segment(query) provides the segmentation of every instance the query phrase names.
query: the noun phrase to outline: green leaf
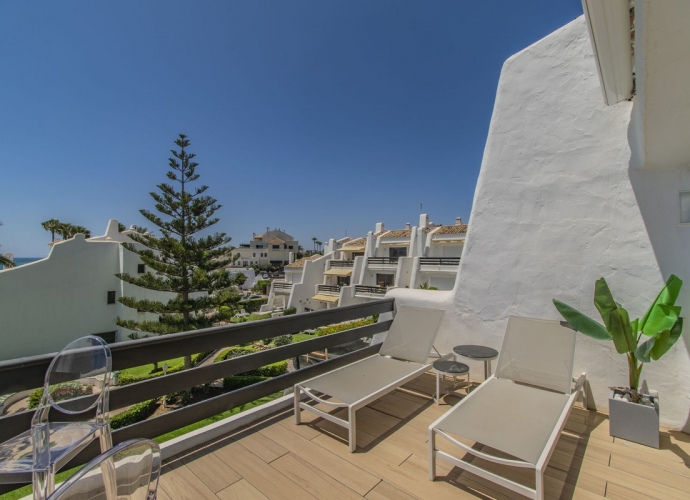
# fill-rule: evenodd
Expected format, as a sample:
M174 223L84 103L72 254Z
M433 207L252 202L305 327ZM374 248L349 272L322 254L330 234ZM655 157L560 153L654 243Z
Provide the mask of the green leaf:
M678 318L676 322L671 329L666 329L653 336L648 340L640 345L637 349L635 353L638 359L644 363L650 362L652 360L659 360L676 342L680 337L682 333L683 322L683 318Z
M595 339L600 340L611 340L612 338L608 331L602 325L571 306L570 306L553 298L553 303L559 312L570 325L577 331Z
M648 336L652 336L661 331L666 330L670 330L676 322L681 312L681 307L677 306L661 304L654 304L651 310L646 323L642 331L642 333Z
M683 282L676 275L671 275L657 297L641 320L639 327L645 335L652 336L661 330L658 327L660 323L655 318L656 315L663 314L656 309L657 305L662 305L673 306L681 290Z
M594 303L602 318L606 327L612 338L615 346L618 353L623 354L627 352L634 352L637 346L637 342L632 330L628 313L626 310L618 305L613 298L612 294L604 278L603 277L596 281Z

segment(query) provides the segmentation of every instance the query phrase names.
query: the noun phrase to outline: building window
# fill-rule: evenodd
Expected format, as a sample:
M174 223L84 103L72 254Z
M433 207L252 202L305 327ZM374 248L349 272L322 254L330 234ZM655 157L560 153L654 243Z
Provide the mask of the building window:
M293 249L293 245L290 245L289 247L288 245L288 249L292 250Z
M393 286L394 282L394 275L390 274L376 274L376 285L382 287L386 287Z
M245 268L248 264L248 263L247 261L243 261L243 265Z
M138 271L136 271L140 274L146 273L146 268L145 264L138 264Z
M407 247L391 247L389 251L389 257L391 258L395 258L406 257L407 255Z
M256 253L253 253L253 257L256 257Z
M108 291L107 294L107 304L115 304L116 302L116 291Z
M272 245L272 248L275 249L280 249L280 245Z
M263 248L263 244L257 244L255 248L261 249Z

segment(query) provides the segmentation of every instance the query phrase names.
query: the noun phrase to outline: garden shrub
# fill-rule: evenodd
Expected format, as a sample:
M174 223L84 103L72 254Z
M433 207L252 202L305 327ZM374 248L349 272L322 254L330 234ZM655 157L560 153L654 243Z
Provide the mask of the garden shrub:
M206 357L210 355L212 351L208 351L208 352L199 353L192 356L191 359L191 367L195 367L196 366L203 361Z
M253 287L252 290L253 291L257 293L265 294L267 293L267 289L270 285L270 281L266 280L258 280Z
M282 335L274 338L273 340L273 344L276 348L277 347L283 346L292 343L292 336L288 334L289 335Z
M50 386L50 392L53 400L57 402L75 398L93 393L93 387L90 385L85 386L77 382L66 382ZM39 388L32 392L28 397L27 406L30 409L37 408L43 394L43 388Z
M317 329L315 333L318 336L323 336L347 330L368 325L375 322L373 318L367 318L365 319L357 320L346 323L328 326Z
M239 307L244 308L247 313L259 312L261 306L267 303L268 298L258 298L256 299L252 299L239 303Z
M230 391L240 389L244 387L258 383L268 379L270 377L254 376L248 376L239 375L227 377L223 379L223 389L226 391Z
M297 310L295 307L290 307L292 308L288 308L283 311L283 316L292 315L296 314Z
M114 416L110 420L110 425L113 430L130 425L145 420L154 413L157 407L157 403L156 399L151 399L134 405L126 411Z

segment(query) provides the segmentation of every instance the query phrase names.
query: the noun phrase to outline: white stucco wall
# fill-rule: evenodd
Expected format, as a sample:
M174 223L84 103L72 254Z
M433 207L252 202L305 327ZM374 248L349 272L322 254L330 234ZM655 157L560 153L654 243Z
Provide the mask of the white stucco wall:
M452 292L428 292L396 289L390 292L399 302L447 309L437 345L446 352L455 344L478 343L500 348L507 318L510 314L555 319L560 318L551 301L555 297L597 317L592 301L594 281L604 275L617 298L635 318L642 315L670 273L675 273L687 282L680 299L686 317L690 312L690 257L690 227L678 227L678 189L690 189L690 172L687 167L655 171L630 169L630 147L627 136L632 104L626 101L607 108L603 103L584 18L579 18L506 61L501 76L456 285ZM687 326L683 338L662 360L646 365L642 374L650 387L660 391L662 424L688 430L690 364L687 348L690 332ZM578 336L575 371L587 371L597 406L606 411L609 385L627 385L627 359L616 353L611 344Z
M53 245L47 258L23 266L0 271L0 361L10 359L58 351L71 341L85 335L117 331L117 340L123 340L131 332L115 325L115 318L141 320L157 320L157 314L140 313L119 303L107 304L107 291L116 291L116 297L133 296L142 299L168 301L174 294L141 289L122 281L114 275L121 271L137 276L137 267L141 262L138 256L122 247L119 242L128 241L127 232L118 233L116 220L111 220L105 235L86 240L83 235Z

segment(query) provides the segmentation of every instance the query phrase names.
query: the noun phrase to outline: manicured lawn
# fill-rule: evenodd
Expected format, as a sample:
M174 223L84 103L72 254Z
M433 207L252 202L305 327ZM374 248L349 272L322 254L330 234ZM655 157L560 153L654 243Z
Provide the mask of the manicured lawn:
M245 318L247 323L248 322L271 318L271 313L263 314L259 314L253 313L251 314ZM242 322L241 318L233 317L230 320L231 323L238 323Z
M313 335L305 333L300 333L292 335L292 341L293 343L316 338L316 335Z
M142 376L150 374L154 367L153 363L137 367L129 368L121 371L124 373L135 376ZM167 363L168 367L171 368L177 365L184 363L184 357L180 357L165 361L163 361L158 363L158 367L160 368Z

